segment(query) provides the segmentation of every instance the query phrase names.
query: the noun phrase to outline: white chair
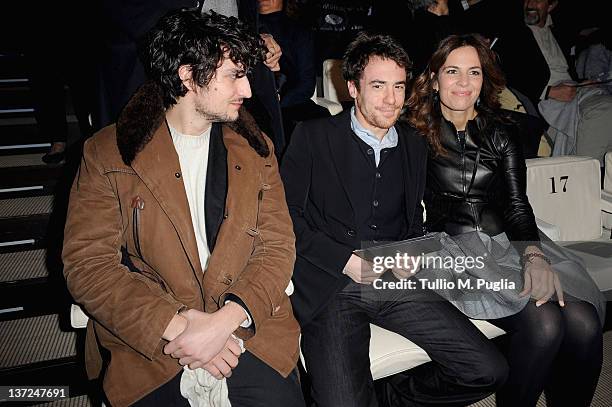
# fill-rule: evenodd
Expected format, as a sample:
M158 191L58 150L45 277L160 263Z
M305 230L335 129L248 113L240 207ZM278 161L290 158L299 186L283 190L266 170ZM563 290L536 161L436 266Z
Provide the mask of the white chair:
M606 153L605 158L605 165L604 186L602 192L602 201L604 201L602 208L603 214L602 219L604 227L608 229L612 229L612 151Z
M560 156L527 160L527 193L535 214L539 218L559 228L559 238L557 243L565 247L583 259L587 270L601 291L612 291L612 240L610 240L610 230L602 228L602 217L607 212L612 214L612 202L602 198L599 161L590 157L570 156Z
M396 333L387 330L370 323L371 335L369 354L371 374L374 380L390 376L395 374L418 366L431 360L425 351L411 341ZM492 338L505 334L503 330L485 321L475 320L471 320L481 332L482 331L488 338ZM305 369L308 370L302 354L300 352L300 358Z
M325 108L329 111L332 116L340 113L343 109L341 104L327 99L323 97L318 97L316 89L311 99L314 103Z
M323 96L328 100L339 103L347 101L353 101L350 95L345 81L342 75L342 60L336 59L328 59L323 62Z

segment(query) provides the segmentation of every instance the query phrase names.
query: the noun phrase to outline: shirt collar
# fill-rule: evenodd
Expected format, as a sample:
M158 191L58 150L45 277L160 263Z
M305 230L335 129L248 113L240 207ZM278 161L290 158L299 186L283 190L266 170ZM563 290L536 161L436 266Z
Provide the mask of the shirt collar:
M351 117L351 128L356 135L364 142L372 147L393 147L397 146L398 140L398 135L396 130L394 126L388 129L387 133L383 137L380 141L374 134L373 134L359 123L355 113L355 106L353 106L350 113Z

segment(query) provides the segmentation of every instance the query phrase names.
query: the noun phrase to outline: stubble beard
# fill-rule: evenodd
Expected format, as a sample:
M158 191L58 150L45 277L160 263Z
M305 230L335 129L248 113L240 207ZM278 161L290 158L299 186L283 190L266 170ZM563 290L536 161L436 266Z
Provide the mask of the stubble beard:
M222 123L233 122L238 119L238 113L236 113L234 117L227 113L213 112L201 105L196 105L195 110L201 116L206 120L210 122L218 122Z
M383 116L381 112L380 115L376 115L376 111L370 112L367 116L370 123L374 124L377 128L388 129L393 127L399 117L399 114L395 114L392 118L388 118Z

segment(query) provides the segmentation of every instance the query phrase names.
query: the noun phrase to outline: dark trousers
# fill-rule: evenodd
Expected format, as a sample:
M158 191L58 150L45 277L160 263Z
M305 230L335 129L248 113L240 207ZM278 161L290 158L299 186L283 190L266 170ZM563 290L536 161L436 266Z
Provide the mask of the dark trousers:
M388 393L395 400L389 400L393 405L410 406L427 406L431 405L464 406L482 399L496 391L506 380L508 367L504 357L488 339L462 314L449 303L430 291L416 290L377 291L370 285L361 285L351 281L311 323L302 329L302 347L307 369L312 381L312 396L318 407L371 407L378 406L370 369L369 351L370 333L369 323L372 323L406 337L425 350L434 362L419 366L419 374L403 377L401 381L388 385L402 387Z
M227 381L229 397L232 407L305 407L304 401L296 368L287 378L283 378L280 374L253 355L247 351L240 356L238 366L233 370L232 375ZM180 387L181 371L176 377L132 405L136 407L155 407L159 406L170 407L189 407L189 402L180 394Z

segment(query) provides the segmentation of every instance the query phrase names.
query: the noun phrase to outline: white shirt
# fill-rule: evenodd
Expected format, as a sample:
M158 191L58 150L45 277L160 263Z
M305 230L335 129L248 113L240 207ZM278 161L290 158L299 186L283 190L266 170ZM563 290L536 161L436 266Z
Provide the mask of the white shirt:
M203 272L207 269L210 252L207 242L205 216L205 191L208 160L210 141L212 126L206 131L198 136L193 136L181 134L175 129L169 126L173 142L179 158L183 181L188 202L201 266ZM240 326L246 328L251 326L252 321L248 312L244 310L247 318Z
M538 45L550 69L550 78L547 86L553 86L565 81L573 81L569 73L569 68L567 62L563 53L551 30L552 20L550 14L544 27L539 27L535 25L527 25L531 30ZM546 91L544 87L541 98L544 99Z
M202 271L206 271L210 253L207 242L205 218L205 190L211 128L197 136L185 135L180 133L176 130L169 126L173 142L179 158L183 181L189 205L193 228L195 234L200 262L202 267Z

